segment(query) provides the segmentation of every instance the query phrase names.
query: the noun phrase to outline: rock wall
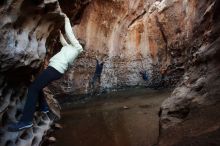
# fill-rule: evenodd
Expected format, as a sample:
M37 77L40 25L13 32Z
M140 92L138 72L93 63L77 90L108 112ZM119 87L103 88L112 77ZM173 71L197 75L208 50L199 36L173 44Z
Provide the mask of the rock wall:
M101 79L101 83L98 90L100 91L108 89L117 89L123 87L142 85L151 83L156 84L166 84L163 86L170 86L175 87L180 78L182 77L187 66L187 61L191 57L190 52L193 49L190 49L193 35L194 28L198 21L197 10L197 1L185 1L174 0L168 1L164 0L160 2L155 0L143 1L139 0L135 1L125 0L118 1L112 0L105 1L93 0L89 4L85 9L84 13L80 15L78 22L74 27L75 32L85 46L85 51L73 66L62 81L57 84L61 85L62 92L73 94L82 94L90 92L89 83L95 71L95 56L97 55L100 60L104 60L104 70ZM147 70L149 77L149 82L144 82L138 72L142 70Z
M56 118L51 114L36 114L33 128L19 132L8 132L7 127L9 123L13 123L18 121L21 115L25 100L27 91L27 87L32 79L36 76L38 72L44 65L48 57L56 51L56 48L48 47L52 44L57 44L56 41L58 34L58 28L62 28L64 20L60 14L60 3L56 0L4 0L0 2L0 77L0 146L21 146L40 145L43 137L50 128ZM73 15L77 13L88 1L81 1L79 2L72 2L76 11L72 12L67 10L67 13ZM74 15L71 19L75 19Z
M164 1L161 2L153 0L146 1L138 0L137 1L123 0L118 1L112 0L105 1L97 0L93 0L86 8L82 16L79 24L74 26L74 29L78 37L84 42L85 48L85 52L67 74L63 82L59 83L65 93L76 94L89 93L89 82L92 78L95 68L95 55L105 62L103 73L101 77L100 91L107 89L117 89L123 87L142 85L146 84L142 79L139 73L142 70L147 70L150 80L147 84L152 83L160 84L162 76L166 76L166 86L175 86L184 72L183 62L187 59L185 49L187 46L187 41L192 33L192 23L194 23L194 11L193 2L171 1L170 2ZM175 3L178 7L172 8Z
M170 98L169 98L162 104L161 111L161 125L163 129L167 128L186 119L190 112L194 109L212 105L219 102L218 96L220 92L219 67L219 58L218 60L219 52L219 22L219 13L218 11L220 4L219 2L211 0L201 2L199 1L194 1L194 9L195 13L194 22L192 35L188 48L186 49L188 58L185 63L185 72L181 81L178 85L174 90Z

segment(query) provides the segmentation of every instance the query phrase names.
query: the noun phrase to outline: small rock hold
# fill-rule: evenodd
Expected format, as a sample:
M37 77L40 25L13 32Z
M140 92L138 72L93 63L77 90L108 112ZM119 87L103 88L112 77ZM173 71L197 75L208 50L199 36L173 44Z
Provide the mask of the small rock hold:
M49 143L53 143L56 142L56 138L54 137L50 137L47 139Z
M123 109L129 109L129 107L125 106L123 106Z
M63 128L60 124L56 123L54 125L55 130L56 129L62 129Z

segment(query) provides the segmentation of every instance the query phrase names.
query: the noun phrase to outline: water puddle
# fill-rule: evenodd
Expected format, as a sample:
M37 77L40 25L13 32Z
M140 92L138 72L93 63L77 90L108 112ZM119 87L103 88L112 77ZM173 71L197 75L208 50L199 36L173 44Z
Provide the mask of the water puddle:
M63 130L57 131L55 136L58 141L52 146L151 146L157 142L157 138L159 133L159 121L158 116L159 108L163 100L170 96L170 91L160 91L145 89L132 89L124 91L115 92L97 97L92 101L88 103L75 105L70 109L62 110L62 118L59 123L63 126Z

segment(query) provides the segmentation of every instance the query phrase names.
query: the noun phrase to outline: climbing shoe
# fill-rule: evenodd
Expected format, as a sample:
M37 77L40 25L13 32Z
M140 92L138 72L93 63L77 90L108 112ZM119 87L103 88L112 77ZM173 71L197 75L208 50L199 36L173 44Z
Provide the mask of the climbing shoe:
M20 131L31 127L34 125L31 123L20 122L13 124L9 125L8 130L12 132Z

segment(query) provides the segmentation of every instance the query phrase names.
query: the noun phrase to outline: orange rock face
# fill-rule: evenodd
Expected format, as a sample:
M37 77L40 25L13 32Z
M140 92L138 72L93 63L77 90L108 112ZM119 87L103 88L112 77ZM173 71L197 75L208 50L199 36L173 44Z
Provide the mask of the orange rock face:
M155 82L160 82L161 70L171 70L172 66L176 65L182 68L182 64L184 61L184 53L183 49L184 43L191 39L195 22L197 0L185 1L177 0L169 1L165 0L160 2L154 0L146 2L140 0L136 1L124 0L119 1L115 0L102 1L98 0L92 0L85 9L81 17L80 23L74 26L74 29L79 39L83 40L85 44L85 52L80 58L66 77L65 81L68 85L63 87L65 92L77 93L81 94L82 93L88 92L89 81L92 77L95 70L95 55L105 61L104 70L101 79L100 89L115 88L125 86L141 85L145 84L139 74L139 70L147 70L150 77L150 81ZM176 78L173 82L173 86L178 80L179 77L177 77L171 73L167 77ZM158 75L155 75L151 72L157 72ZM179 73L181 77L183 72Z

